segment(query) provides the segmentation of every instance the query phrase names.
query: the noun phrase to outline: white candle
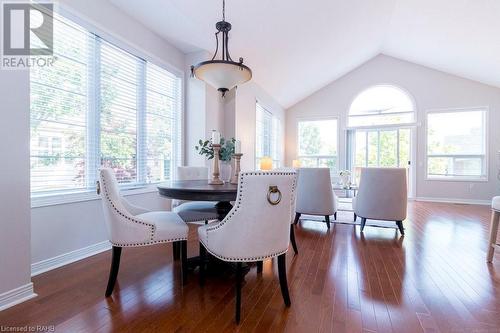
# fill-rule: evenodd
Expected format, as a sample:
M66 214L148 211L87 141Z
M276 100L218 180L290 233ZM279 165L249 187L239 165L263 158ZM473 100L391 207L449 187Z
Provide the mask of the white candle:
M236 140L235 143L235 154L240 154L241 152L241 142L240 140Z
M212 144L220 144L220 132L216 131L217 130L212 130Z

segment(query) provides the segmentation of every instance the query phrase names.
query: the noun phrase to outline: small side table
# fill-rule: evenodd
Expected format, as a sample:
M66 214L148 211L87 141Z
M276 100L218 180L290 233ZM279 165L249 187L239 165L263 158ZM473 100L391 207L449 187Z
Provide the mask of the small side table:
M496 242L499 225L500 219L500 196L492 198L492 210L491 217L490 232L490 236L488 245L487 262L492 262L494 254L495 247L497 246Z

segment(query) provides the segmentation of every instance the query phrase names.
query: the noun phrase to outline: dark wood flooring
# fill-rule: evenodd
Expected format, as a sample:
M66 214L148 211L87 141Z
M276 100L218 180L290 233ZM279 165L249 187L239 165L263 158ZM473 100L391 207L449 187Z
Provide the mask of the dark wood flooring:
M324 223L307 220L297 225L296 234L300 254L294 257L292 249L287 254L287 266L292 305L289 309L284 307L277 276L277 262L265 261L262 275L257 274L255 265L250 269L243 288L242 317L240 327L234 324L234 291L232 277L208 277L204 288L199 287L197 271L190 273L188 285L181 287L179 262L172 262L171 245L124 249L117 287L112 298L104 298L110 260L110 251L32 278L39 297L0 313L0 324L6 326L55 325L57 332L313 332L500 332L500 251L494 263L489 265L485 262L490 211L488 207L429 203L409 203L409 218L405 222L406 236L401 239L395 229L371 227L369 221L363 236L357 227L347 224L333 224L329 232ZM197 255L196 227L191 226L190 255ZM339 212L339 221L352 221L352 213Z

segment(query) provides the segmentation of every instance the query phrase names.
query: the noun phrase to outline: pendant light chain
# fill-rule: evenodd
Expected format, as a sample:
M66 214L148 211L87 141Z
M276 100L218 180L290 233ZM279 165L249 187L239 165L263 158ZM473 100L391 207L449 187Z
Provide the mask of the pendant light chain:
M225 0L223 0L223 21L225 21Z

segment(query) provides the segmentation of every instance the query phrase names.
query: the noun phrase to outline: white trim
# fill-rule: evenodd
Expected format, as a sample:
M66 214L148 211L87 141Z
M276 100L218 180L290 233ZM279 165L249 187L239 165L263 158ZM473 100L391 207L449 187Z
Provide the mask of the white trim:
M425 125L424 128L424 155L425 181L440 181L463 182L489 182L489 116L490 110L489 106L476 106L475 107L443 108L428 109L425 111L424 120ZM479 111L486 113L483 120L484 132L484 154L478 154L477 157L483 157L483 163L484 175L476 177L472 176L456 177L458 176L430 176L428 172L428 159L430 155L428 153L428 115L431 113L447 113L468 112ZM451 155L452 156L456 156L461 154Z
M31 208L36 208L81 202L97 200L100 200L100 196L96 194L93 190L89 191L85 190L80 192L72 193L63 193L54 195L54 194L44 196L32 197L31 200ZM136 187L127 189L121 189L119 193L123 196L126 196L143 194L157 192L157 184L150 185L145 185L140 187Z
M413 201L426 202L444 203L457 204L478 205L483 205L490 206L492 201L488 200L466 199L450 198L446 198L426 197L416 197Z
M109 241L105 241L100 243L95 244L76 250L51 258L35 263L31 264L31 277L60 267L86 258L100 253L111 249L111 245Z
M34 291L33 287L33 283L29 283L1 294L0 295L0 311L1 311L33 298L37 296L37 295Z

